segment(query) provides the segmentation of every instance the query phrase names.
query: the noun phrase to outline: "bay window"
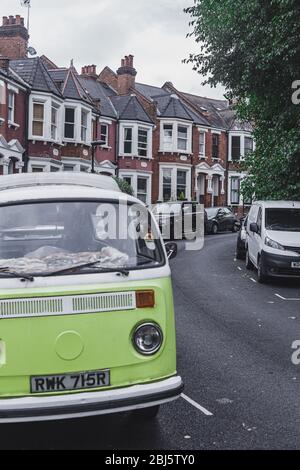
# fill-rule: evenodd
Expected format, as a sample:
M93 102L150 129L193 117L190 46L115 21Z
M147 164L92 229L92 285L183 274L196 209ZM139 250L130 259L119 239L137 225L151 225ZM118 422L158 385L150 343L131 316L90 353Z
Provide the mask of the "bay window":
M170 201L172 197L172 169L163 169L163 201Z
M65 108L65 122L64 137L68 139L74 139L75 137L75 108Z
M43 137L44 135L44 116L45 112L43 103L33 103L33 114L32 131L32 135L38 137Z
M147 178L145 177L138 177L137 180L137 198L139 199L146 204L147 202Z
M231 204L239 204L240 200L240 178L238 177L232 177L231 180Z
M83 109L81 111L81 141L86 143L87 139L88 119L89 112Z
M177 146L178 150L187 151L188 147L188 128L185 126L178 126L178 141Z
M245 137L245 156L249 155L248 154L253 152L254 147L254 143L253 138L249 137Z
M177 170L177 200L186 199L187 179L187 171Z
M124 154L132 154L133 144L133 130L131 127L127 127L125 128L124 129Z
M173 125L171 124L164 124L163 129L163 150L167 152L169 151L171 152L173 148Z
M138 128L138 156L145 157L147 157L148 153L148 130L143 128Z
M239 136L232 136L232 160L237 161L239 161L241 157L242 152L241 151L241 137Z
M56 141L58 137L58 115L59 105L56 105L58 104L52 102L51 107L51 139Z

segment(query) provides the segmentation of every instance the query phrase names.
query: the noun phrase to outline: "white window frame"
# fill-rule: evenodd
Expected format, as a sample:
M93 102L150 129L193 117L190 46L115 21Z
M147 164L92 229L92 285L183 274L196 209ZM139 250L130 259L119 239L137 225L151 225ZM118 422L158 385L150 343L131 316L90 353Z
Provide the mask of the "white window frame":
M87 142L88 134L88 125L89 111L84 108L82 108L81 111L81 141L85 143Z
M58 135L59 117L59 113L60 105L54 101L52 101L51 106L51 137L53 141L57 141L58 139ZM52 111L55 110L55 114L56 118L54 122L52 118L53 117L52 112ZM54 134L53 132L54 130Z
M145 123L140 123L133 121L124 121L119 123L119 157L127 157L136 158L142 160L146 159L147 160L153 160L152 153L152 146L153 126ZM138 153L138 133L139 129L148 130L147 151L147 156L140 156ZM126 127L132 129L132 146L131 153L125 153L124 151L125 131Z
M63 109L62 104L62 100L49 94L43 93L37 94L35 93L30 96L29 109L29 121L30 123L28 136L29 140L37 141L61 143L62 139L63 132L62 127L62 111ZM44 104L44 117L43 136L37 136L33 134L33 110L34 104ZM54 106L57 107L57 134L55 141L52 137L52 105L56 105Z
M148 158L149 136L149 128L141 127L143 126L138 126L138 139L137 152L139 157L142 158ZM146 132L147 134L146 145L146 149L145 149L142 147L140 147L139 136L139 132L141 131ZM140 155L139 152L141 150L146 150L146 155Z
M131 178L131 185L133 189L135 197L137 197L138 193L138 178L146 178L147 180L147 192L146 205L150 205L152 201L152 173L139 171L130 171L123 169L125 170L119 170L119 177L122 179L126 178Z
M243 161L245 158L245 139L246 137L254 139L253 140L253 150L255 150L255 141L253 135L249 132L230 132L229 135L229 149L228 153L229 157L228 160L231 162L238 162L236 163ZM234 137L240 137L241 141L241 155L240 160L233 160L232 157L232 138Z
M192 154L192 145L193 127L193 123L183 120L170 120L160 119L160 150L158 150L162 153L174 153L190 155ZM179 133L178 130L179 127L187 127L187 149L183 150L178 148ZM172 140L172 145L168 148L165 147L164 130L165 125L173 125Z
M8 89L8 123L15 123L15 118L16 94L14 90L12 90ZM10 105L10 96L12 98L12 102Z
M191 202L192 196L191 189L191 185L192 165L178 165L162 163L158 166L160 167L159 174L159 200L163 202L163 170L168 169L166 170L171 170L171 200L176 202L177 198L177 171L184 171L187 173L186 180L186 199Z
M45 101L41 101L35 100L33 101L32 112L31 129L31 133L33 137L33 138L37 138L42 139L45 137L45 129L46 131L45 121L46 115L45 117L46 111ZM43 106L43 118L42 120L38 120L34 118L34 108L36 105ZM43 124L43 131L42 135L35 135L34 132L34 122L42 122Z
M104 142L103 146L108 147L109 143L109 125L107 123L101 122L100 123L100 139L102 142L102 136L105 135L105 144ZM102 134L102 127L105 127L106 131L105 134Z
M206 132L204 130L200 130L199 132L199 157L202 158L206 158ZM201 142L201 137L202 135L204 139L202 143ZM200 151L201 149L201 145L203 148L203 152Z

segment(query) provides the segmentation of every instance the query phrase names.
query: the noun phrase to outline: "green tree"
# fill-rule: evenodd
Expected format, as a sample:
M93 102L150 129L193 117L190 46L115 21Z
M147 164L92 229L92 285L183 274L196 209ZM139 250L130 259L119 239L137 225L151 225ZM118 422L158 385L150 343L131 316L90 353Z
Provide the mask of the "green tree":
M122 192L132 196L134 193L133 189L130 184L126 181L118 177L114 177L114 178L117 183L119 187Z
M228 98L235 98L237 112L240 118L255 123L254 135L257 145L256 150L246 158L245 167L249 175L242 186L243 193L248 199L254 192L256 198L271 199L300 199L300 105L292 103L292 96L295 91L292 87L294 82L300 79L300 0L195 0L194 5L185 10L191 17L192 32L188 35L194 36L199 46L199 54L191 54L187 60L202 76L207 77L204 82L214 87L220 83L228 90Z

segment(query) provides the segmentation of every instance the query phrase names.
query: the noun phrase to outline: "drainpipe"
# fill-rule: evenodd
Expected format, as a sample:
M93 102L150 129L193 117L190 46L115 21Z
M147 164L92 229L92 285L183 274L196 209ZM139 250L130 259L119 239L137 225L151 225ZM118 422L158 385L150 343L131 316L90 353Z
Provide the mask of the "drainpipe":
M28 172L29 152L29 115L30 95L30 90L27 90L26 93L25 114L25 143L24 162L23 173L27 173Z
M116 176L119 177L119 161L118 157L119 143L119 133L120 135L119 128L119 123L117 120L116 125L116 134L115 151L115 156L116 172Z

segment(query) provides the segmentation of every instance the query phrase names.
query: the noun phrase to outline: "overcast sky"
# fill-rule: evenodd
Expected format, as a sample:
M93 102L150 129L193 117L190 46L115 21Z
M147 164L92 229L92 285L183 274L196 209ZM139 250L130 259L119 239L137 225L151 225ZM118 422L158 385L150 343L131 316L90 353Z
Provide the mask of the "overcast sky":
M172 81L177 88L185 91L215 98L223 98L224 91L222 87L215 89L201 86L201 78L192 68L191 64L182 64L182 60L192 52L197 52L198 46L193 39L186 39L186 35L189 31L189 16L183 12L183 8L193 4L193 0L31 0L30 23L30 45L36 49L39 55L45 54L59 66L68 66L72 58L76 67L81 71L81 66L96 63L99 73L106 64L115 70L120 66L121 57L132 53L135 57L134 63L138 72L137 81L161 87L167 81ZM21 7L21 0L1 0L1 16L20 14L27 15L27 8Z

